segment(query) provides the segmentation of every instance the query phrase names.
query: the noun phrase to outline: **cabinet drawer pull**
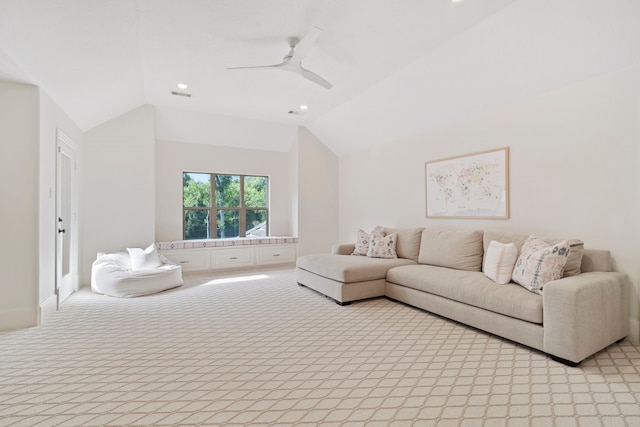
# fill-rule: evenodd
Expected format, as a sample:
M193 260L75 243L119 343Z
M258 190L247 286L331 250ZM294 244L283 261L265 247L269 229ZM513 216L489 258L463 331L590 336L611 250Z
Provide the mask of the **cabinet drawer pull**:
M186 260L185 260L179 261L180 264L186 264L190 262Z
M277 257L281 256L281 254L277 253L272 255L275 257Z
M228 259L233 260L235 260L239 258L237 257L231 257Z

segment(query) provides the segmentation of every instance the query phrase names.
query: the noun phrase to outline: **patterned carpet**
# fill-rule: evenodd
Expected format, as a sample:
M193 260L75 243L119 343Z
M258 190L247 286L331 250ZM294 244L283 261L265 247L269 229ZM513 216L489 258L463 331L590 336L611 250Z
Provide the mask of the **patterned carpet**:
M245 277L189 275L185 287L155 295L132 299L117 299L93 294L85 289L73 295L46 326L0 334L0 426L207 425L332 426L640 426L640 347L624 340L571 369L535 351L433 315L382 298L341 307L313 291L296 285L294 271L289 269L245 273Z

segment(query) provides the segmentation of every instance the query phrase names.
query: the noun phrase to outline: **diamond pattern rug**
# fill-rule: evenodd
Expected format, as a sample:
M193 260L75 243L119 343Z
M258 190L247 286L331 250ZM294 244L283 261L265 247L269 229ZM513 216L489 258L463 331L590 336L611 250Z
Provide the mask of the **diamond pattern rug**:
M553 361L544 354L452 321L382 298L341 307L309 289L297 286L293 269L275 269L213 276L198 274L185 275L185 287L154 295L130 299L119 299L93 294L86 288L71 296L46 326L0 334L0 426L146 426L150 425L259 426L640 426L640 346L626 341L614 345L572 368Z

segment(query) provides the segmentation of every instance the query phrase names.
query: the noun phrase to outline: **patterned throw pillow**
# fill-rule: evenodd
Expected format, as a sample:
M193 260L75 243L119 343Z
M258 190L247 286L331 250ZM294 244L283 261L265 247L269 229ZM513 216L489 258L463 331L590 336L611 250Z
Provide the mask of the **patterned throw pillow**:
M372 236L370 240L368 253L367 254L368 257L377 258L397 258L396 249L397 233L393 233L385 236L375 235L372 232Z
M515 264L518 257L518 252L514 243L510 243L506 244L495 241L491 241L487 249L484 261L483 269L484 275L499 284L506 284L510 282Z
M366 256L369 249L370 234L361 229L358 229L354 252L353 250L352 255L362 256Z
M550 281L562 278L564 270L568 257L570 249L568 241L564 240L554 245L550 245L538 237L531 235L525 242L521 250L521 253L516 263L513 274L513 281L521 285L534 293L542 294L544 285Z
M367 256L369 250L370 240L373 236L380 237L384 237L384 233L383 228L378 226L374 228L370 234L361 229L358 229L357 234L354 251L353 250L352 255L363 256Z

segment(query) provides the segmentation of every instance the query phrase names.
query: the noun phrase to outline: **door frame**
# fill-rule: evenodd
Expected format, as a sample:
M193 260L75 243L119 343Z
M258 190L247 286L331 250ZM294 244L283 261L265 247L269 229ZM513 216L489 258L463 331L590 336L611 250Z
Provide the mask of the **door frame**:
M60 129L56 129L56 175L55 226L54 230L55 238L55 271L54 290L57 302L57 309L59 309L63 302L74 292L78 290L78 220L77 162L76 157L78 145ZM69 198L70 218L64 222L63 227L69 235L69 273L63 281L61 276L62 254L61 239L58 232L59 226L58 220L60 213L62 197L61 190L61 155L69 157L71 161L70 173Z

